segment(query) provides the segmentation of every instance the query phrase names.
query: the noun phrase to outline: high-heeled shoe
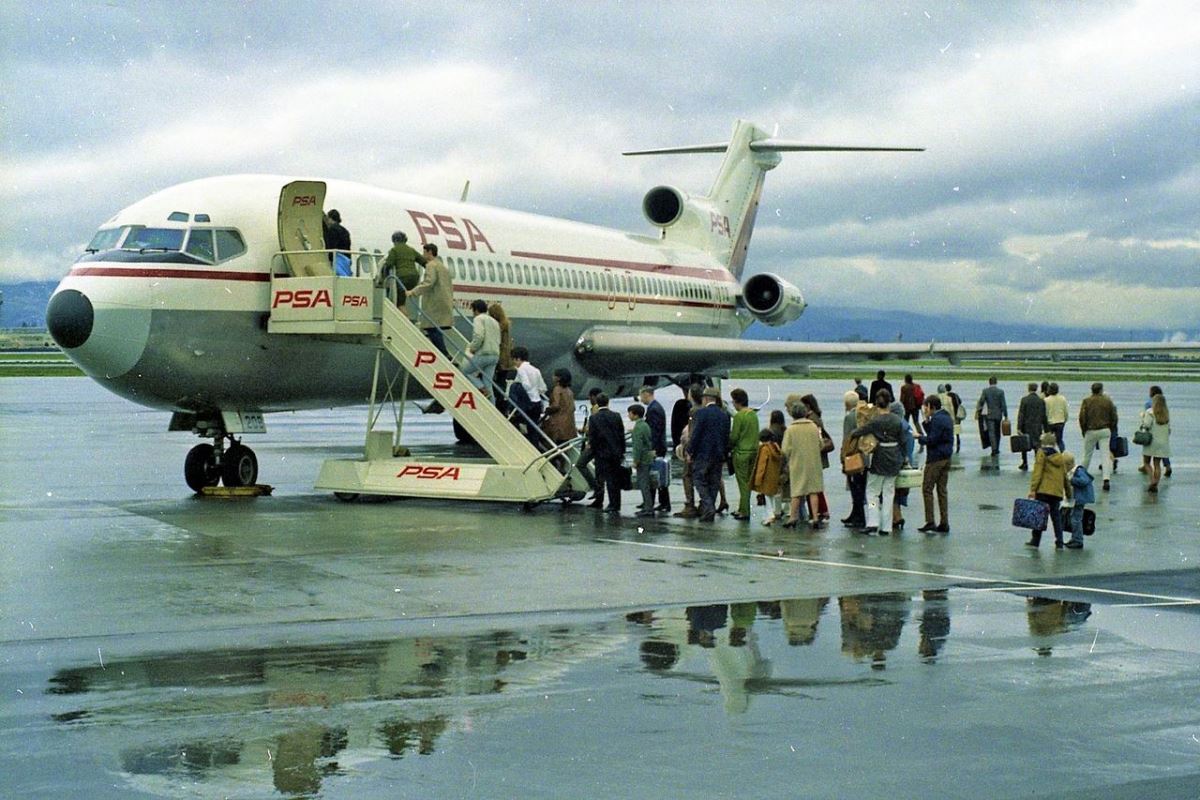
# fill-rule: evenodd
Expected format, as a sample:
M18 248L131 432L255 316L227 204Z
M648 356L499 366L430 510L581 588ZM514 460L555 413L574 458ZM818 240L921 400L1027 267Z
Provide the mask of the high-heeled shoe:
M905 520L901 519L902 520L894 521L893 526L893 530L898 529L902 530L905 526Z
M783 523L781 527L789 529L795 529L797 522L796 520L789 520Z
M715 509L716 513L723 514L729 510L729 506L727 502L723 502Z

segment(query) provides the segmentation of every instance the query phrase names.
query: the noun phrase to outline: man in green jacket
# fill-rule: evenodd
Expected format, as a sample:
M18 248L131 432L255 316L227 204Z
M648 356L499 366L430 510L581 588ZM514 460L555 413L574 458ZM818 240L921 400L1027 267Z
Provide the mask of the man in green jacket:
M636 484L642 495L642 502L636 513L636 517L652 517L655 513L654 509L655 495L651 479L655 454L650 427L645 420L645 407L634 402L628 409L628 417L634 423L631 435L632 458L636 474Z
M426 265L426 258L407 244L407 235L402 231L395 231L391 237L393 244L380 269L379 279L386 287L386 280L390 275L395 275L404 291L400 297L393 298L397 305L405 305L407 292L417 286L420 280L420 274L416 265Z
M730 435L730 447L732 455L734 471L738 486L740 498L737 512L732 515L735 520L750 520L750 480L754 459L757 451L760 426L756 411L749 407L747 393L742 389L736 388L731 391L730 395L734 408L734 413Z

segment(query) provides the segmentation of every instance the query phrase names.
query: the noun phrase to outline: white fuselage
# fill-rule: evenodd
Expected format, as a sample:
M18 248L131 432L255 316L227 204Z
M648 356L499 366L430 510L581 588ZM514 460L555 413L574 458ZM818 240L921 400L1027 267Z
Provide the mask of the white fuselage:
M82 307L92 317L86 322L73 320L76 345L63 348L85 372L115 392L149 407L178 411L245 410L275 411L362 403L371 392L371 367L379 341L371 337L294 336L267 333L272 273L284 274L278 225L279 193L290 177L252 175L204 179L172 187L124 209L102 227L205 228L236 229L246 245L242 255L210 265L173 254L169 258L150 249L85 254L54 293L76 292L83 297L59 304L59 317ZM650 362L634 376L591 372L575 359L574 344L585 331L598 327L628 326L680 334L737 337L751 320L737 309L738 283L724 266L703 250L667 245L658 240L589 225L472 204L451 202L328 180L325 208L338 208L357 252L387 252L392 231L404 230L415 247L433 241L455 279L455 303L464 307L476 298L502 302L512 322L512 340L529 348L534 364L546 371L562 366L572 370L577 391L592 385L626 391L660 371ZM47 313L52 331L65 321Z

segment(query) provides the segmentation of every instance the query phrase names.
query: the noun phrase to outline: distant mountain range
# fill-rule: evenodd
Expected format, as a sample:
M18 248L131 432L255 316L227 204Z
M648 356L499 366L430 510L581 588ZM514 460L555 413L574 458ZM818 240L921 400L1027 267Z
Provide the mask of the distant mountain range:
M933 340L945 342L962 341L1158 341L1177 332L1142 328L1070 328L1020 323L996 323L948 315L925 315L902 310L888 311L842 307L812 307L797 321L774 329L757 323L747 331L747 337L763 340L802 341L889 341L926 342ZM44 327L44 310L57 281L0 284L4 302L0 307L0 328ZM1186 331L1190 339L1197 335L1197 331Z

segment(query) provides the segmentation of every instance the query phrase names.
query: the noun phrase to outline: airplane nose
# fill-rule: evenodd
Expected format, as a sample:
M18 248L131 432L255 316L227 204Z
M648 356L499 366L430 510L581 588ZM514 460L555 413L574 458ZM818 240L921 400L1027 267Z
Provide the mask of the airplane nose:
M78 290L69 289L58 292L51 298L46 311L46 325L53 339L64 349L74 349L84 344L91 335L95 318L93 306L89 298Z

